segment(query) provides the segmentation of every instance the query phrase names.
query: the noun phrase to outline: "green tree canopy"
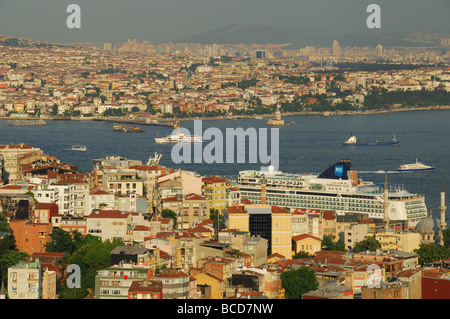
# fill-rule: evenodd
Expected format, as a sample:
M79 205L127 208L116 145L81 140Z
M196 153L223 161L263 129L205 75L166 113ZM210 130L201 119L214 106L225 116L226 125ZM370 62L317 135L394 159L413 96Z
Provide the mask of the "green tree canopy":
M370 251L376 251L376 250L381 248L381 243L374 238L376 237L371 236L367 236L366 238L361 241L357 242L356 243L353 248L353 252L360 252L369 250Z
M311 258L314 256L312 255L307 252L303 251L300 251L296 253L293 257L293 259L307 258Z
M176 213L172 210L168 209L163 209L161 213L162 217L165 218L172 218L174 222L174 228L176 228L177 222L177 217Z
M293 269L287 270L281 274L282 287L285 289L285 293L286 299L301 299L303 294L313 290L316 290L319 286L315 275L315 271L309 268L304 266L297 269Z
M419 255L419 264L422 265L433 262L448 258L450 258L450 250L444 246L437 246L433 244L421 244L418 249L417 249L413 251Z
M322 240L321 245L322 250L341 251L346 251L345 246L345 244L340 240L339 239L336 243L334 240L334 239L333 235L329 234L325 235L324 235Z
M0 260L0 273L1 279L6 286L7 281L8 269L8 268L13 266L17 264L21 261L26 261L29 256L29 255L23 252L15 251L14 249L3 254L2 258Z

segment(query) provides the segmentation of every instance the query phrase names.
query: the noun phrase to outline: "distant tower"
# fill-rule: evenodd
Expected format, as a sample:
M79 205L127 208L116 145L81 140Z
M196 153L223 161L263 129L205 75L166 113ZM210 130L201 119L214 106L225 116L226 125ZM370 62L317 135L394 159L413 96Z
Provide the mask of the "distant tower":
M338 56L341 55L341 50L339 42L336 40L334 40L333 43L332 49L332 53L334 56Z
M377 55L378 57L382 57L384 54L383 47L380 43L378 46L377 44Z
M385 175L384 192L384 214L385 228L386 230L389 229L389 222L388 209L389 205L388 198L388 181L387 168L386 171Z
M441 204L439 208L440 210L440 228L439 233L440 245L444 245L443 231L446 227L445 216L446 209L445 202L445 187L444 174L444 170L442 173L441 192Z

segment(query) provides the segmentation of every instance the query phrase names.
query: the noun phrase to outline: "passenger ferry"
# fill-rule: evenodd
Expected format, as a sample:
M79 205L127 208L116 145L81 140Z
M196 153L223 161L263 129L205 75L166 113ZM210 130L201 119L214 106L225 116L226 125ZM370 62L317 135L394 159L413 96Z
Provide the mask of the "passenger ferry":
M181 134L179 129L178 129L176 134L167 135L166 137L157 137L155 138L155 142L160 144L184 142L191 143L203 142L203 140L202 136L192 135L184 135L182 132Z
M87 151L87 147L83 145L73 145L72 148L72 150L77 151Z
M305 174L290 174L279 172L243 171L239 172L238 183L241 199L247 199L256 204L261 204L261 198L265 193L265 201L267 205L272 205L294 209L325 210L335 211L337 215L360 214L369 219L384 219L384 185L380 185L358 179L356 171L351 171L351 160L340 160L319 175ZM388 185L388 216L391 221L405 222L410 227L414 227L420 219L427 217L427 210L424 196L406 191L401 185Z
M404 172L410 172L429 171L433 171L434 169L434 167L423 164L416 159L416 163L410 164L404 164L400 165L397 171Z

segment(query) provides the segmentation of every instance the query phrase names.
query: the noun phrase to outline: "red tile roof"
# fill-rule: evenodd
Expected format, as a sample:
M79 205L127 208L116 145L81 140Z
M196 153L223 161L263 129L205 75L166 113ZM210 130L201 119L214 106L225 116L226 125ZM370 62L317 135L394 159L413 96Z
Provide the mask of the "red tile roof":
M208 177L204 177L202 180L202 182L207 183L229 183L229 180L224 179L217 176L210 176Z
M296 236L292 237L292 240L297 242L298 241L303 240L308 238L313 239L317 241L320 241L321 243L321 239L315 236L308 234L303 234Z

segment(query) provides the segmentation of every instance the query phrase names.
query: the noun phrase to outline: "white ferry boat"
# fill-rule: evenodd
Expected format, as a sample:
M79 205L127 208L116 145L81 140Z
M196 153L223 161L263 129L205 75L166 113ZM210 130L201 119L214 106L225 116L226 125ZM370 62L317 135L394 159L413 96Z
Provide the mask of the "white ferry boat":
M203 142L203 140L202 136L192 135L185 135L178 130L177 133L169 135L165 137L156 137L155 140L156 143L174 143L185 142L190 143Z
M409 172L428 171L433 171L434 169L434 167L423 164L416 159L416 163L410 164L404 164L400 165L397 171L404 172Z
M82 145L73 145L72 148L72 150L77 151L87 151L87 147Z
M384 219L384 185L380 185L358 179L356 171L351 171L351 160L341 160L319 175L305 174L290 174L278 172L244 171L239 172L238 181L239 190L241 198L250 200L253 204L261 204L261 195L265 193L265 201L267 205L272 205L294 209L327 210L335 211L337 215L362 215L368 219ZM427 210L424 196L406 191L401 185L388 185L388 216L391 221L405 222L409 227L414 227L420 219L427 217Z

